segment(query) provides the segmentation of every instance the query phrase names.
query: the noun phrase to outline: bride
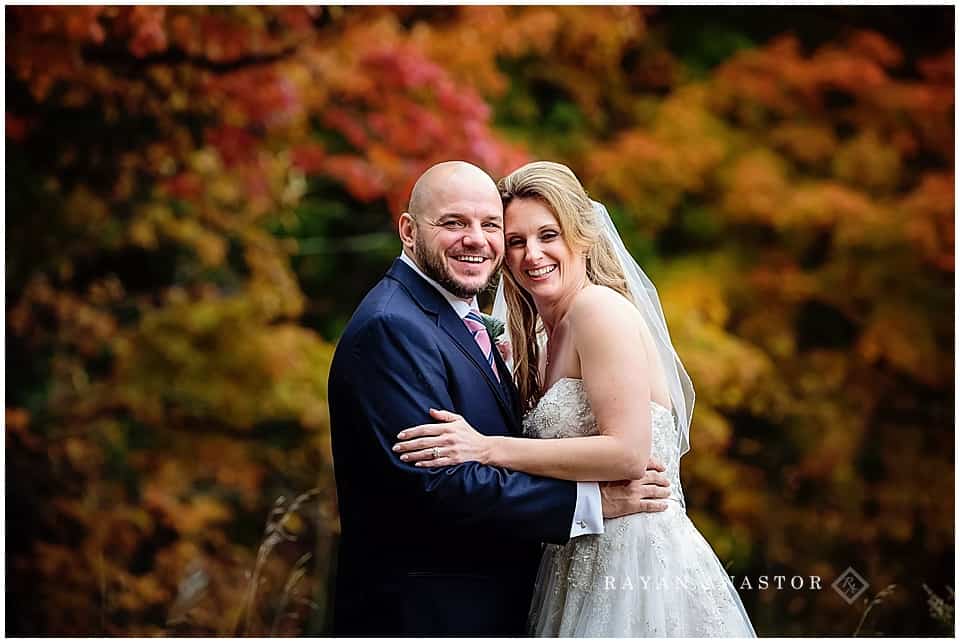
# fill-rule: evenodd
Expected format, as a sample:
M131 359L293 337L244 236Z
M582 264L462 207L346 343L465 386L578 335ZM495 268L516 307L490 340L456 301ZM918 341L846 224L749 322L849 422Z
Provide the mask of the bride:
M576 537L564 545L546 545L530 610L530 632L539 636L623 637L630 636L742 637L756 636L745 610L716 555L686 515L679 477L679 459L686 452L694 397L692 384L672 345L654 287L627 252L604 206L591 201L574 174L565 165L536 161L519 168L499 182L505 206L505 269L494 308L495 316L505 316L514 360L513 370L525 413L524 432L530 439L480 435L457 414L431 409L431 415L440 422L404 430L409 451L403 458L420 466L448 466L471 460L547 477L579 481L617 481L641 478L651 457L665 465L672 492L664 512L635 514L605 521L604 534Z

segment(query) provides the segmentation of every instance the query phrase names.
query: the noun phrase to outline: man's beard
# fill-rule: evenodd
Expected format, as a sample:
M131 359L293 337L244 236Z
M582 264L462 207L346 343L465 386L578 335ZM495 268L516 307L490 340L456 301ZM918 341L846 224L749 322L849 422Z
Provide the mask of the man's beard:
M502 261L494 266L486 283L478 288L468 287L455 280L445 265L442 252L431 252L422 242L422 237L418 235L414 244L414 253L416 261L426 275L435 281L452 294L462 299L470 299L479 293L488 288L494 283Z

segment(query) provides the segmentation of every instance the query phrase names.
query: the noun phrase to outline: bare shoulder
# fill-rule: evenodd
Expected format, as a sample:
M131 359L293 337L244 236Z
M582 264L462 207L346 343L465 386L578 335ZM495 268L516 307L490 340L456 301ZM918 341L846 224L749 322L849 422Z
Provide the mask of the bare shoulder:
M568 315L569 321L575 335L589 337L597 334L610 336L610 334L635 328L640 318L639 312L627 298L609 287L591 284L579 292L573 301Z
M605 314L611 314L618 315L636 312L635 308L629 300L617 291L605 286L591 284L584 288L577 294L572 303L569 314L574 318L586 318L592 321L596 315Z

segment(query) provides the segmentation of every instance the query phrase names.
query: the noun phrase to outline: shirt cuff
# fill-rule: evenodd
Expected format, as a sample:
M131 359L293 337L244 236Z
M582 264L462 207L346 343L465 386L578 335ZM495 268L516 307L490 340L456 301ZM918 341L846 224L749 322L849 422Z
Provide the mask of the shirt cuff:
M602 510L602 504L598 482L577 482L577 496L570 536L572 538L589 534L600 534L604 533Z

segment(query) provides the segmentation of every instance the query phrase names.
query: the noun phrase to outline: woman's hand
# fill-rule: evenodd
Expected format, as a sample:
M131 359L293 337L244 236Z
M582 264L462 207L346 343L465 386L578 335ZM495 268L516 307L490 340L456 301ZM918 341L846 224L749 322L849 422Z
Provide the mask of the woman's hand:
M488 463L490 438L479 433L460 415L442 410L430 409L430 415L441 423L420 425L403 430L398 436L400 440L393 448L394 452L400 453L401 460L419 467L433 467L448 466L469 461Z

